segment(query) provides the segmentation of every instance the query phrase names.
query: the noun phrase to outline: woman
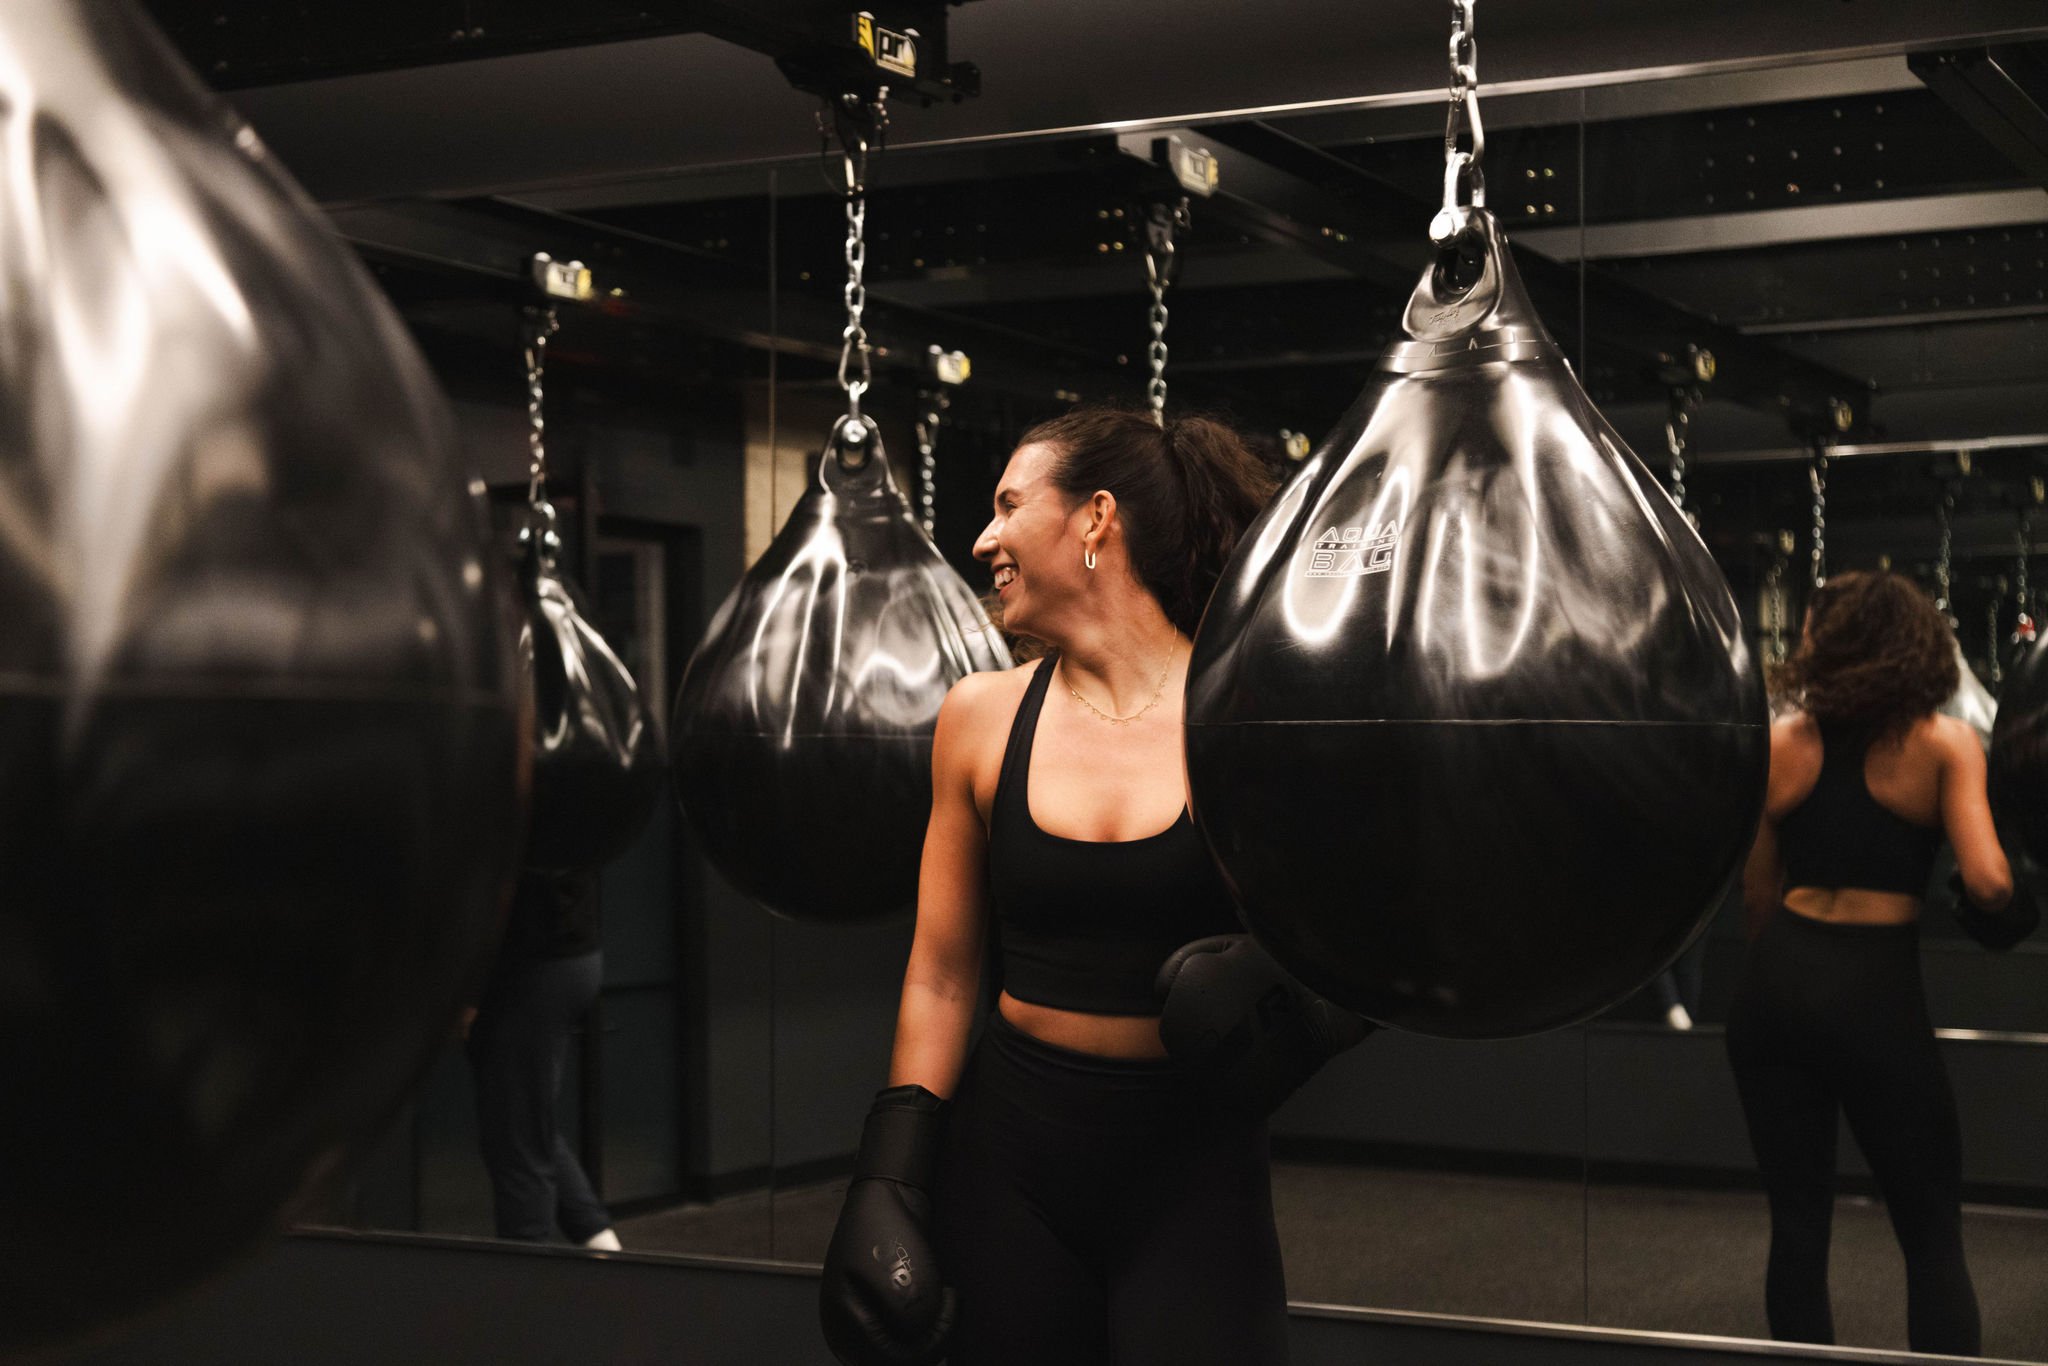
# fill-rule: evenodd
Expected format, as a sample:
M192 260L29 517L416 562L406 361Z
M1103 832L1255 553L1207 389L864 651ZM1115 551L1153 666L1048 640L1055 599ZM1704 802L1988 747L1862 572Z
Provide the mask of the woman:
M1965 723L1934 714L1959 685L1953 636L1931 601L1911 582L1895 574L1851 572L1814 591L1801 641L1781 680L1797 708L1772 725L1767 805L1743 883L1752 945L1728 1025L1728 1046L1773 1219L1765 1301L1772 1335L1780 1340L1833 1343L1827 1276L1838 1114L1844 1114L1883 1194L1907 1266L1909 1337L1913 1350L1975 1355L1980 1343L1978 1312L1960 1236L1960 1134L1953 1094L1933 1036L1920 979L1917 923L1929 870L1945 835L1955 851L1965 895L1983 912L1999 912L2012 897L2012 875L1993 828L1982 747Z
M1285 1360L1285 1308L1262 1115L1217 1108L1164 1048L1154 984L1163 963L1188 941L1237 930L1234 905L1190 821L1182 757L1182 704L1192 631L1238 536L1272 493L1273 478L1229 428L1197 417L1157 424L1141 413L1085 407L1028 431L1006 467L974 554L991 568L1005 631L1043 645L1044 655L1008 672L970 674L951 690L936 721L933 806L923 856L915 934L902 994L889 1088L878 1097L827 1265L822 1311L829 1343L845 1362L1046 1363L1267 1363ZM985 944L997 932L1002 992L970 1058Z

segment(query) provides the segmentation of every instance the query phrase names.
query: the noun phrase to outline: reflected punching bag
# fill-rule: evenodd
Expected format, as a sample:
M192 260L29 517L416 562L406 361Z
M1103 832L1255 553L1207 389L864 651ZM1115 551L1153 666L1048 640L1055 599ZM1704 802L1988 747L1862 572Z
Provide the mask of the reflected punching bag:
M850 419L839 420L807 486L779 534L721 607L682 678L671 726L671 756L680 802L712 863L738 888L770 910L796 919L841 923L868 921L911 909L931 799L930 766L933 726L947 689L968 672L1009 667L1010 657L976 598L914 521L871 425L863 442L846 440Z
M1967 724L1988 748L1998 711L1998 703L1976 675L1963 652L1960 641L1956 639L1953 643L1955 660L1959 675L1959 684L1951 698L1938 709L1940 714L1956 718Z
M593 870L624 852L644 829L658 795L663 757L652 715L633 676L589 619L581 594L561 569L556 511L547 497L543 392L547 343L559 326L551 305L529 323L526 351L532 465L529 486L530 522L522 529L520 575L525 613L519 648L531 671L535 712L531 818L523 857L525 867L562 873Z
M2048 649L2035 642L2021 650L2005 677L1999 698L1989 753L1989 796L2001 838L2013 837L2036 864L2048 864Z
M1580 1021L1628 996L1674 958L1719 903L1756 832L1768 756L1764 687L1728 586L1693 528L1588 400L1536 316L1492 217L1474 207L1468 227L1414 291L1395 343L1360 399L1242 540L1197 633L1188 682L1186 752L1194 815L1261 945L1316 992L1387 1025L1441 1036L1502 1038Z
M544 530L529 547L521 569L527 617L521 645L532 665L536 726L533 765L532 813L523 863L529 867L563 872L596 868L623 853L644 829L659 792L663 756L654 723L631 673L587 618L579 593L559 570L554 552L544 546L555 534Z
M11 134L0 151L0 648L0 874L0 1354L109 1322L198 1279L255 1242L377 1135L450 1031L491 942L516 859L528 751L509 582L491 546L485 509L428 369L374 284L242 123L211 96L126 3L49 0L0 8L0 92Z

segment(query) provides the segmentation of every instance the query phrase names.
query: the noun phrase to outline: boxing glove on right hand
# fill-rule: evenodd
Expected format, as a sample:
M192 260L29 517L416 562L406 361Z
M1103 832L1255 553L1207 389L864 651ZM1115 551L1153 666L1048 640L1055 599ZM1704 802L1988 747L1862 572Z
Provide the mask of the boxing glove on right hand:
M1212 936L1183 946L1168 958L1157 973L1154 990L1161 1005L1160 1033L1168 1054L1188 1069L1211 1098L1228 1109L1269 1116L1329 1059L1359 1042L1376 1027L1358 1015L1326 1001L1290 976L1246 934Z
M2040 925L2039 868L2015 846L2007 845L2014 850L2010 861L2013 889L2010 901L1997 912L1982 910L1971 901L1964 887L1960 870L1950 873L1949 884L1951 913L1964 930L1982 946L1993 952L2005 952L2032 934Z
M854 1175L825 1258L820 1300L821 1321L828 1346L845 1366L932 1366L943 1358L950 1341L956 1309L954 1292L942 1284L926 1230L930 1211L929 1191L945 1102L920 1085L887 1088L879 1093L866 1121Z

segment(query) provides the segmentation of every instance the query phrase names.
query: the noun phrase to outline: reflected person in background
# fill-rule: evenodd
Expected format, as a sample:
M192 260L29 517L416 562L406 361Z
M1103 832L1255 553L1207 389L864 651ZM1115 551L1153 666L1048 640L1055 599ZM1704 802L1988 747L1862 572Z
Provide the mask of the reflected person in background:
M1827 1283L1838 1123L1842 1115L1875 1176L1907 1265L1909 1345L1916 1351L1974 1355L1980 1350L1980 1316L1962 1245L1960 1132L1954 1096L1928 1017L1920 970L1918 921L1928 874L1945 835L1956 852L1965 897L1983 914L2001 913L2013 895L2012 875L1992 825L1983 748L1965 723L1935 714L1959 683L1953 634L1923 590L1896 574L1849 572L1814 590L1800 644L1777 681L1793 708L1772 724L1767 806L1743 879L1750 947L1726 1039L1772 1219L1765 1306L1774 1339L1826 1344L1835 1341Z
M520 874L507 918L505 933L482 996L466 1027L466 1049L473 1073L480 1152L491 1182L496 1237L544 1243L561 1239L597 1250L620 1250L609 1215L559 1128L558 1105L570 1036L595 1001L602 979L595 871L551 872L528 869Z

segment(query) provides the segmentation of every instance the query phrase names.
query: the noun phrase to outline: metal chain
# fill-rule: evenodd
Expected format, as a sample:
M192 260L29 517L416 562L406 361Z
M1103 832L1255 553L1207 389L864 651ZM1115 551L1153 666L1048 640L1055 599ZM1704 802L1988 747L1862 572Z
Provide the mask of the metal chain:
M1148 407L1155 423L1163 426L1167 391L1165 374L1168 358L1166 335L1169 318L1165 295L1177 269L1176 235L1190 226L1189 199L1184 195L1172 204L1162 201L1153 205L1149 223L1145 258L1151 301L1149 320L1151 338L1148 348L1150 375L1147 386Z
M1999 604L2006 586L2005 582L2001 577L1987 605L1988 647L1991 686L1995 690L2002 681L2003 673L2001 656L2002 646L1999 622Z
M933 535L935 522L936 465L935 454L939 431L950 404L950 396L944 389L926 389L921 394L923 408L916 425L916 443L920 458L919 473L919 503L921 524L928 538Z
M524 350L527 384L528 432L530 455L528 502L541 521L540 542L542 551L551 558L560 545L556 530L557 513L546 494L546 463L544 397L544 382L547 343L559 330L559 315L553 306L528 310ZM522 539L532 534L530 529L522 534Z
M1812 585L1820 588L1826 581L1826 489L1829 449L1824 442L1816 442L1809 472L1812 492L1811 563Z
M1444 196L1442 208L1431 224L1430 238L1441 246L1464 230L1469 220L1468 210L1485 206L1485 191L1482 165L1485 149L1485 136L1479 108L1475 10L1476 0L1451 0L1452 27L1449 45L1449 107L1446 118ZM1461 131L1469 131L1470 151L1459 148ZM1460 201L1461 181L1469 190L1469 202Z
M1763 619L1761 623L1764 640L1764 651L1767 662L1780 664L1786 657L1786 617L1783 584L1786 562L1782 556L1773 562L1766 574L1763 586Z
M857 425L861 419L861 399L872 385L871 345L864 327L866 246L865 233L868 164L871 148L887 129L887 87L880 88L873 101L864 104L858 95L843 94L835 111L837 132L840 140L846 224L844 254L847 276L843 292L847 320L842 333L842 347L837 370L837 382L848 397L848 418ZM820 114L820 131L824 133L824 116ZM857 439L861 433L848 433Z
M1935 574L1937 590L1936 607L1949 621L1953 628L1957 623L1952 604L1953 515L1956 505L1956 495L1953 487L1946 487L1938 507L1939 540Z
M1670 464L1670 495L1674 503L1696 529L1699 519L1687 506L1687 489L1685 484L1690 419L1702 400L1702 392L1698 387L1674 386L1669 390L1667 420L1664 428Z
M2031 643L2036 637L2036 626L2030 614L2029 558L2032 510L2031 505L2023 505L2019 515L2019 522L2016 535L2017 545L2017 561L2015 577L2015 600L2017 618L2012 640L2014 644Z

